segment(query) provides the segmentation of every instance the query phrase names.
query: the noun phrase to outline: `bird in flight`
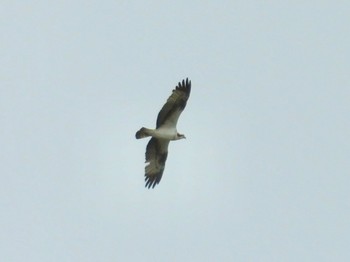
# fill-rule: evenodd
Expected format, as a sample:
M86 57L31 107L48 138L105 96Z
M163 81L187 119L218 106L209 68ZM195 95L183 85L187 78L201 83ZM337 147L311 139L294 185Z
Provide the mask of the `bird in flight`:
M178 83L178 84L158 114L156 125L156 129L151 129L143 127L138 131L136 133L136 139L139 139L148 137L152 137L148 143L145 155L146 162L145 171L145 187L149 188L153 188L160 182L164 170L168 152L168 146L171 141L186 138L185 135L178 133L176 126L180 115L185 107L191 91L191 81L187 79Z

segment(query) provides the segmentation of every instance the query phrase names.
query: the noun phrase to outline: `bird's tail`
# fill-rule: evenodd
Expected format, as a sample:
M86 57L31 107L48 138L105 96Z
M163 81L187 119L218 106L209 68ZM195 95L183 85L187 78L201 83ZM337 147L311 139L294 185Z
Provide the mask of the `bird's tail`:
M139 139L151 136L150 130L151 132L151 130L144 127L142 127L138 132L137 130L135 137L136 135L136 139Z

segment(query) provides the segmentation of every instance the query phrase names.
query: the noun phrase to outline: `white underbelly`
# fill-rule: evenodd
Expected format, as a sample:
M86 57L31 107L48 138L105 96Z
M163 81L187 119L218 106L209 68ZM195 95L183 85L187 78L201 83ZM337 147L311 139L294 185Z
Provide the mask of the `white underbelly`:
M172 140L176 138L177 132L176 128L160 128L155 130L154 129L154 134L153 136L157 138Z

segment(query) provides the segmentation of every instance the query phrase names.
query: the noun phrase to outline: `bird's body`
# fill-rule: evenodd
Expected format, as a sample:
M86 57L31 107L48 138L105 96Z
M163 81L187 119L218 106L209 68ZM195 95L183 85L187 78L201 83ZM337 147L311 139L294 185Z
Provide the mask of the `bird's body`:
M185 80L179 83L175 90L173 90L172 94L168 99L166 103L162 108L158 115L156 129L151 129L143 127L136 133L136 138L139 139L147 137L152 137L147 146L146 151L146 163L148 163L145 168L145 175L146 187L150 188L150 187L154 188L154 186L160 182L163 173L168 152L168 146L171 141L185 138L185 136L178 133L176 127L178 119L185 107L191 91L191 81Z
M169 140L177 140L179 139L177 135L178 134L176 128L163 126L162 127L155 129L142 128L138 131L139 133L135 136L138 138L142 138L150 136L160 139Z

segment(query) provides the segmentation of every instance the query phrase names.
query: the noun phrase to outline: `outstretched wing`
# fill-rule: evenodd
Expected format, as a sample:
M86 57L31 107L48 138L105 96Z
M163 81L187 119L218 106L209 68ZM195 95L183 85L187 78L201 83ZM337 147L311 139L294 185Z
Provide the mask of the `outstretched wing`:
M186 105L188 99L190 95L191 87L191 82L186 77L186 81L179 82L175 89L172 92L171 96L167 100L167 101L160 111L157 118L157 123L156 127L158 128L164 124L169 126L176 127L177 122L179 117L181 113L184 109Z
M169 140L158 139L153 137L149 142L146 149L146 163L148 163L145 168L145 179L146 183L145 187L151 188L150 187L154 188L156 184L160 183L165 166L166 159L167 159Z

